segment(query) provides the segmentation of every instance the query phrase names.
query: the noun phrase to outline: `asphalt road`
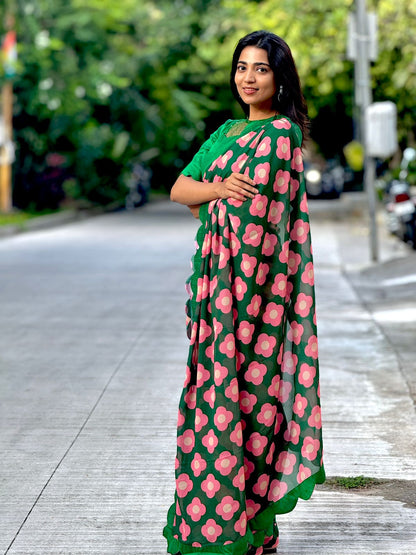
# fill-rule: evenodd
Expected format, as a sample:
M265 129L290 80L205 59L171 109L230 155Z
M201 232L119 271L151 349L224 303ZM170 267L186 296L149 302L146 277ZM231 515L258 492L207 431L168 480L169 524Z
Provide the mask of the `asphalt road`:
M188 274L196 224L183 208L162 201L131 213L114 213L51 229L14 236L0 240L0 552L13 555L88 554L161 555L167 551L161 533L173 492L173 468L177 406L184 377L187 345L184 329L184 282ZM360 220L336 217L322 203L311 206L317 280L326 471L329 477L364 475L385 480L398 492L398 484L414 488L416 477L415 408L411 394L415 372L415 336L414 255L393 240L382 236L382 264L368 265L366 230ZM280 518L281 554L416 554L415 508L380 489L363 494L324 488L317 490L309 502L300 502L293 513Z

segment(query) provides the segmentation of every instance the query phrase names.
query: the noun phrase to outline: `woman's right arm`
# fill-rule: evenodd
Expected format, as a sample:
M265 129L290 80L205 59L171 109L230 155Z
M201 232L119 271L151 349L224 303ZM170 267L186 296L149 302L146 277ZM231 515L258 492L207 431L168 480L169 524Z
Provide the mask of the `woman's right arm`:
M247 176L239 173L232 173L228 178L223 181L215 182L211 183L207 182L200 182L193 179L182 174L178 177L171 190L170 197L172 201L188 206L202 204L220 198L226 199L231 198L243 201L254 197L257 191L255 182Z

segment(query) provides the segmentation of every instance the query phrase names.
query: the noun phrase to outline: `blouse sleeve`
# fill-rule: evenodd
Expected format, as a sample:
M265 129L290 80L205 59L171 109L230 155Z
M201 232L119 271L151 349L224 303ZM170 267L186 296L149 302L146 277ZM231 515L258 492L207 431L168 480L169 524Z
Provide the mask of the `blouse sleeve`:
M228 120L222 125L213 133L210 136L202 145L189 164L182 170L181 174L191 178L197 181L201 181L204 173L206 169L204 162L206 155L210 150L214 144L226 131L229 125L232 120Z

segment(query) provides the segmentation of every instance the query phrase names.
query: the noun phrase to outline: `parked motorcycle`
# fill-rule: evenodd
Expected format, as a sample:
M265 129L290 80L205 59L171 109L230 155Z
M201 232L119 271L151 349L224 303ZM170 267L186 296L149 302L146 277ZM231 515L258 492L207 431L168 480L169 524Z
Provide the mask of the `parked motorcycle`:
M150 169L145 168L142 164L135 164L133 167L132 172L127 184L129 191L125 199L125 206L128 211L144 205L148 201L151 185L151 177L152 173Z
M387 220L387 225L390 232L396 235L405 242L411 245L413 249L416 249L416 196L413 195L408 179L408 172L409 164L416 159L416 150L412 148L408 148L404 150L401 166L401 170L398 179L391 181L386 188L387 198L386 206Z

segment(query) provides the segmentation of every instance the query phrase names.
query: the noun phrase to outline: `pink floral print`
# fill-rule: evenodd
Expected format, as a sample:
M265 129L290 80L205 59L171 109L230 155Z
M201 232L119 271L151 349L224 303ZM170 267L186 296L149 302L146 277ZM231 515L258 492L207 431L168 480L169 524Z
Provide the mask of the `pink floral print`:
M238 301L239 301L243 300L244 296L247 291L247 284L240 277L236 277L234 282L232 290L233 295L235 296Z
M208 452L208 453L212 454L215 450L218 444L218 438L213 430L211 429L202 439L202 443L206 448Z
M274 327L280 326L284 312L284 308L282 304L277 304L274 302L270 302L266 307L265 312L263 316L263 321L268 324L272 325Z
M256 151L255 156L256 157L260 157L269 155L271 151L271 138L269 137L265 137L259 144Z
M214 422L216 427L221 431L222 431L226 430L230 422L231 422L233 418L233 414L230 410L229 412L225 407L218 407L214 416Z
M286 492L288 487L286 482L284 482L277 480L273 480L270 485L270 487L268 497L269 501L277 502L279 500L283 497Z
M225 390L225 396L229 398L232 402L236 403L239 399L239 389L238 382L237 378L233 378L230 383L230 384Z
M258 479L256 483L253 487L253 492L257 495L261 497L264 497L267 493L270 480L270 476L267 474L262 474Z
M222 365L218 362L214 362L214 380L215 384L217 387L221 385L226 377L227 377L229 372L228 371L227 367Z
M244 153L242 153L232 165L231 168L232 172L239 173L241 173L241 171L243 167L248 159L248 155Z
M234 525L234 530L242 536L245 536L247 528L247 515L245 511L243 511L240 516L240 517L236 522Z
M238 327L236 332L236 336L238 340L245 344L250 344L252 340L252 337L254 332L255 326L248 321L247 320L243 320Z
M263 436L257 432L253 432L250 437L248 441L246 446L248 451L249 451L256 457L260 456L263 452L268 442L266 436Z
M199 477L204 470L206 469L207 465L206 461L203 459L199 453L195 453L191 466L192 469L195 477Z
M293 229L290 234L290 236L293 241L297 241L299 243L304 244L307 239L309 231L309 223L305 222L301 219L298 219L295 223Z
M229 452L227 451L223 451L215 462L215 467L217 471L224 476L228 476L231 472L237 463L237 457Z
M254 406L257 402L257 398L255 394L251 394L246 391L241 391L240 394L240 408L242 412L246 414L250 414L252 411Z
M247 278L252 276L254 272L254 270L257 264L257 259L244 253L242 256L241 269L244 274Z
M290 143L290 139L285 137L279 137L277 141L277 145L276 156L281 159L286 160L290 160L291 154Z
M284 202L272 200L270 203L269 211L268 216L268 222L269 222L275 225L279 224L282 218L282 215L284 211L285 207L283 203Z
M269 403L267 403L262 406L261 411L258 415L257 417L257 421L262 424L263 424L268 427L269 427L274 424L277 409L276 405L272 405Z
M283 195L288 191L290 179L290 172L285 170L278 170L276 174L275 179L273 185L274 192L278 193L282 195Z
M293 155L291 163L291 168L297 172L302 172L303 170L303 160L301 148L297 147L293 150Z
M217 525L215 520L213 519L209 519L204 526L202 526L201 532L210 543L215 543L218 537L222 532L222 527L219 525Z
M309 264L306 264L304 272L302 273L301 278L302 282L311 286L315 285L314 284L314 273L313 264L311 263L307 263Z
M246 231L243 236L243 240L245 244L251 245L255 247L259 246L262 238L263 232L263 228L261 225L251 224L246 225Z
M231 292L227 289L222 289L215 302L215 305L217 309L226 314L230 312L232 308L232 296Z
M221 516L226 522L232 519L236 511L238 511L240 504L237 500L235 500L230 496L225 496L219 504L217 505L216 510L217 514Z
M192 499L192 502L188 505L186 510L193 522L199 522L201 518L206 512L206 507L197 496Z
M205 493L208 498L213 498L220 489L220 482L216 479L212 473L210 473L205 480L202 481L201 486L202 491Z
M179 435L177 442L178 442L178 446L181 448L184 453L188 453L192 452L195 444L195 436L193 430L186 430L180 437Z
M184 473L181 473L176 480L176 485L177 493L179 497L184 497L191 491L193 487L193 483L188 474Z
M266 212L268 205L268 200L267 196L258 194L253 199L249 209L251 215L253 216L257 216L261 218L263 218L266 213Z
M274 348L276 345L276 337L264 333L259 335L256 345L254 346L254 350L256 354L261 355L266 358L271 357L273 353Z

